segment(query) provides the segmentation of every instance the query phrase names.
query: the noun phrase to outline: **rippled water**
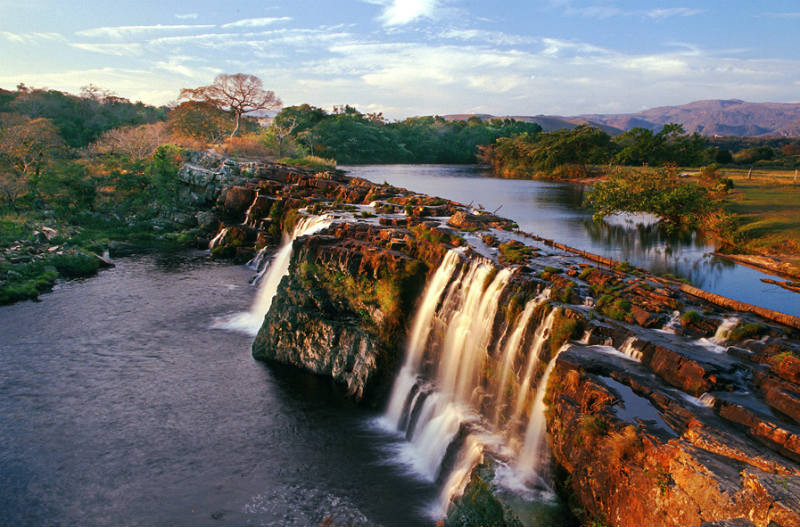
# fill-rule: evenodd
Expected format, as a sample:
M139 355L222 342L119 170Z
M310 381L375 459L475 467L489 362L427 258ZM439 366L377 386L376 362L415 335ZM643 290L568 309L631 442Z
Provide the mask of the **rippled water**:
M329 515L335 524L427 524L424 509L437 497L437 488L403 473L390 459L402 442L372 425L377 415L352 404L327 381L289 369L263 365L250 357L251 337L209 329L215 317L247 309L256 291L246 283L252 272L243 267L218 264L199 254L166 258L127 258L92 279L67 283L37 303L26 302L0 308L0 525L234 525L253 524L318 525Z
M386 182L418 192L479 206L516 221L522 230L578 248L661 273L670 273L687 279L694 285L715 293L749 303L800 316L800 295L759 280L775 277L712 255L714 247L694 234L669 235L656 225L643 225L619 219L611 223L592 221L590 212L580 206L588 187L568 183L541 181L500 179L488 177L485 171L476 166L442 165L371 165L339 167L376 183Z

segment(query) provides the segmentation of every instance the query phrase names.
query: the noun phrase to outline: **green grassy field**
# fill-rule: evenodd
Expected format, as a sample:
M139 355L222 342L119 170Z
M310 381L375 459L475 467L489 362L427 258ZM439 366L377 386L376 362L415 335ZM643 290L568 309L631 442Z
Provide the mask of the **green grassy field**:
M738 244L744 252L779 256L794 261L800 269L800 175L794 182L794 171L782 170L754 170L750 179L746 169L723 169L723 176L733 179L734 186L725 205L725 209L736 216L739 222L741 239Z

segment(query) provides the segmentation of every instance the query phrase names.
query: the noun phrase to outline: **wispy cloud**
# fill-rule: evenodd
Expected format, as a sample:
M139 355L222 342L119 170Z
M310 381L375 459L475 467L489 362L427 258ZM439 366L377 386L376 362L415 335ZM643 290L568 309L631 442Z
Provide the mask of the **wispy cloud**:
M459 40L471 42L484 42L496 45L512 45L529 44L537 41L532 37L510 34L499 31L472 29L449 29L439 34L440 38Z
M767 12L765 13L761 13L759 16L763 17L791 19L800 18L800 12Z
M268 26L280 22L292 21L292 17L264 17L262 18L252 18L244 19L229 23L223 24L221 28L233 28L242 27L247 28Z
M187 13L183 14L176 14L174 15L176 19L183 20L193 20L198 18L198 13Z
M384 7L379 19L383 25L388 27L405 25L423 18L433 18L440 0L362 0L368 3L379 5Z
M699 15L707 12L703 9L698 9L682 7L678 7L676 8L666 8L654 9L647 11L644 13L647 17L655 19L660 19L678 16L685 17Z
M685 17L703 14L707 10L684 7L664 8L660 8L645 10L638 9L630 10L625 10L610 4L604 4L576 7L572 6L570 2L563 2L558 6L562 7L566 4L565 14L571 16L580 16L588 18L594 18L603 19L615 17L643 17L653 19L665 19L678 16Z
M222 72L220 68L206 67L189 65L187 64L195 60L191 57L179 56L173 56L164 61L156 61L154 64L155 68L184 77L200 79L210 77Z
M138 43L69 43L70 46L79 49L96 53L100 53L117 56L124 56L141 55L142 51L142 46Z
M63 36L60 33L46 32L15 33L4 31L0 32L0 34L6 40L21 44L32 44L38 42L46 41L63 40Z
M216 27L215 25L168 25L156 24L158 25L140 26L119 26L99 27L76 31L75 34L79 36L88 37L127 38L132 36L156 32L183 30L189 30L208 29Z

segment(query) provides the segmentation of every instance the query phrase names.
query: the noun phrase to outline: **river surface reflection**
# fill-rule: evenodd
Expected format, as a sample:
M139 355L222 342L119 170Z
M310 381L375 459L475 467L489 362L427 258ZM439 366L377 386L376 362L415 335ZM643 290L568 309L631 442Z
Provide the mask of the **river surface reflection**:
M659 274L669 273L689 280L693 285L730 298L800 316L800 295L760 281L761 278L772 276L712 255L714 246L694 233L667 234L661 226L654 224L641 224L621 217L609 222L593 222L590 211L580 206L589 187L568 183L541 181L500 179L488 177L486 171L476 166L442 165L366 165L340 167L354 175L379 183L387 182L392 185L480 207L516 221L522 230L619 261L625 261Z

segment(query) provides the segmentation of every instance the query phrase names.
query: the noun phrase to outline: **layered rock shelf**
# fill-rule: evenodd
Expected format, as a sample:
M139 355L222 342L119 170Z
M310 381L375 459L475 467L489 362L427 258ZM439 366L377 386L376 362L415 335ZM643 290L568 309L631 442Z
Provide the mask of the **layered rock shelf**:
M430 474L448 490L441 513L449 524L526 524L532 521L519 502L531 497L523 491L510 500L513 488L499 474L512 470L532 492L551 486L579 523L600 525L800 525L800 320L709 297L708 293L520 232L512 221L457 203L332 172L317 173L285 166L198 156L181 171L187 197L215 204L209 237L214 255L262 265L304 216L327 216L331 225L317 233L294 238L288 271L279 284L252 348L255 358L291 364L341 383L355 399L389 411L411 442L418 438L435 396L467 410L458 420ZM476 342L452 344L451 328L459 324ZM458 316L480 312L480 334ZM537 418L547 430L546 442L537 443ZM445 365L454 368L452 388L446 390ZM496 306L477 305L491 297Z

